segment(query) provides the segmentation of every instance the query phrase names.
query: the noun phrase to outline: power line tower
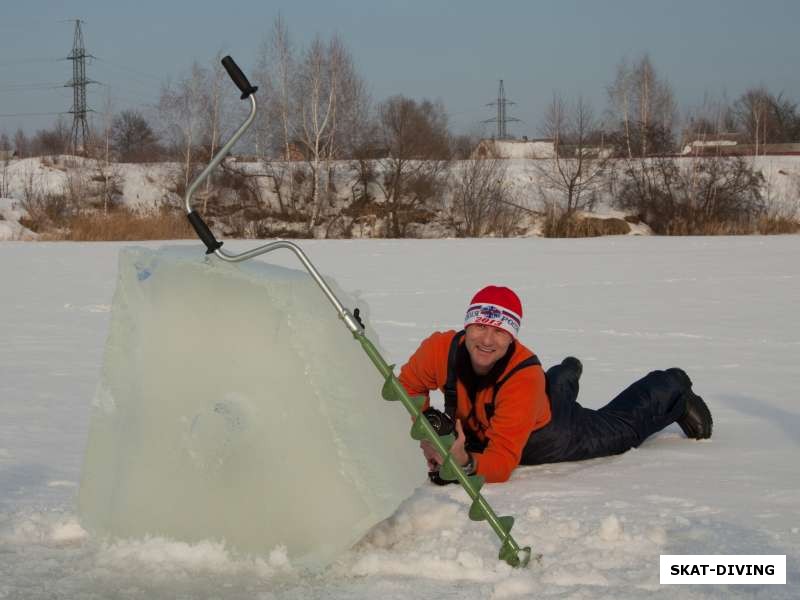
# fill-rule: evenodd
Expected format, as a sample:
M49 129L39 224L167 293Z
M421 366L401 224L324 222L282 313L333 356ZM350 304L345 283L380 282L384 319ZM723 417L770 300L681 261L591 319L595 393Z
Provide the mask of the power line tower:
M507 117L506 112L507 105L513 105L517 103L505 99L504 85L503 80L499 81L498 97L495 103L489 103L485 106L497 106L497 116L492 119L483 120L484 123L497 123L497 134L496 139L508 139L512 136L508 135L506 124L510 122L521 122L520 119Z
M86 114L92 110L87 108L86 93L86 85L95 82L86 78L86 59L95 57L86 53L81 26L82 21L76 18L73 47L67 59L73 61L73 77L64 87L73 87L73 106L69 113L73 114L73 122L71 134L71 148L74 153L79 153L86 150L89 137L89 128Z

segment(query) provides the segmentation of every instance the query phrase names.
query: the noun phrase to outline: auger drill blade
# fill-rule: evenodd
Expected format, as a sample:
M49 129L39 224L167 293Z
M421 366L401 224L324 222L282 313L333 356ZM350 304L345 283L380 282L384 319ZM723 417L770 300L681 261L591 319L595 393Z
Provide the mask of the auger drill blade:
M477 498L472 504L469 511L468 515L471 521L482 521L487 519L486 511Z
M390 401L396 401L400 399L400 394L401 394L393 384L394 376L393 374L386 378L385 382L382 388L382 392L381 394L384 399ZM390 365L389 368L393 370L394 365Z
M502 544L499 554L499 559L504 561L513 567L517 567L524 566L529 559L529 555L524 564L519 554L522 551L518 551L507 541Z
M412 403L418 411L421 411L427 399L423 396L411 396L410 399Z
M471 485L473 489L476 493L481 490L485 483L485 478L480 475L472 475L468 477L468 480Z
M411 428L410 434L413 440L421 441L426 438L426 434L422 420L424 417L419 415L415 420Z
M448 434L443 436L438 436L445 448L449 451L453 444L455 440L455 436L452 434Z
M506 534L508 535L512 528L514 523L514 517L510 516L503 516L498 518L498 520L502 526Z

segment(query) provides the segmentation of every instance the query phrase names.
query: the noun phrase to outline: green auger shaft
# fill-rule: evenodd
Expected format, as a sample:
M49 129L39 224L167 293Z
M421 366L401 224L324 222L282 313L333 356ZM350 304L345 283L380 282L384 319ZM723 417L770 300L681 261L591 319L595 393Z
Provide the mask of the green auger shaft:
M487 520L501 541L501 547L499 558L514 567L523 567L528 564L531 556L531 547L520 548L510 533L514 520L512 516L498 517L484 497L479 492L484 483L483 477L473 475L469 477L456 462L449 451L455 440L454 435L439 436L421 411L425 399L421 397L410 397L394 374L392 365L388 365L379 352L363 332L353 332L355 337L385 380L382 392L384 399L393 401L400 400L414 421L411 431L411 437L417 440L428 439L445 458L439 476L448 481L458 480L473 502L469 511L469 518L476 521Z

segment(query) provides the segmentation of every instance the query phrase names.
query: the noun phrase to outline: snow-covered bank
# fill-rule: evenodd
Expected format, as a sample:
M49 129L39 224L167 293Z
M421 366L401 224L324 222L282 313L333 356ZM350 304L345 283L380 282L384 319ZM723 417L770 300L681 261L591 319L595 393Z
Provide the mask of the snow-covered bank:
M77 203L97 202L101 182L108 182L114 200L131 209L150 211L166 206L175 208L182 207L182 197L176 192L183 187L182 165L177 163L112 163L66 156L14 160L4 163L0 191L9 197L9 210L14 209L0 224L0 240L29 239L29 232L19 230L20 200L40 194L65 194ZM232 160L228 165L245 176L236 181L228 174L228 186L213 190L210 206L220 213L209 217L221 235L262 236L297 236L306 233L305 218L285 219L280 210L293 203L302 213L310 196L310 179L305 163L243 162ZM332 197L326 201L323 218L315 233L316 237L378 237L386 233L385 218L371 213L357 217L347 214L361 185L355 165L348 161L331 161ZM548 161L524 159L500 160L504 172L506 199L524 208L511 218L515 235L539 235L541 220L528 211L541 212L553 202L563 202L563 192L551 190L544 174ZM761 176L761 196L771 212L795 219L800 215L800 156L759 156L746 159ZM449 210L459 174L472 161L458 161L453 165L452 176L438 195L429 202L431 211L425 221L410 223L408 237L437 238L457 236L452 220L461 218ZM596 202L592 213L594 217L623 219L625 214L614 209L615 188L610 179L590 190ZM377 204L384 201L380 186L369 183L369 195ZM647 226L630 224L630 235L645 235L651 232ZM684 168L690 169L693 157L674 158ZM216 196L232 204L222 209ZM624 170L624 161L620 161L616 171ZM375 164L377 179L381 166ZM247 215L242 208L246 200ZM214 175L222 178L220 169Z
M0 198L0 241L26 241L35 239L39 236L20 224L20 219L25 216L25 212L19 206L17 201L7 198Z
M458 327L470 294L487 282L511 285L521 294L525 311L521 338L549 365L572 353L584 361L581 402L596 408L649 369L683 365L715 414L715 434L708 442L691 442L673 425L627 455L590 461L519 469L510 482L482 489L498 513L515 516L514 538L544 555L541 566L515 572L496 559L498 544L488 526L467 519L468 500L460 488L424 486L325 573L310 578L286 561L280 547L261 557L235 556L216 539L192 546L158 538L115 541L95 539L82 530L74 509L91 404L101 365L120 244L0 243L0 550L0 598L462 598L752 598L795 598L800 575L800 476L795 464L800 440L800 413L796 401L800 330L795 307L800 288L800 236L730 238L623 238L585 239L301 241L321 271L335 277L341 286L366 300L389 361L401 363L431 329ZM788 586L659 586L659 554L787 554ZM269 255L270 262L299 267L289 253ZM225 242L232 251L253 247L253 242Z

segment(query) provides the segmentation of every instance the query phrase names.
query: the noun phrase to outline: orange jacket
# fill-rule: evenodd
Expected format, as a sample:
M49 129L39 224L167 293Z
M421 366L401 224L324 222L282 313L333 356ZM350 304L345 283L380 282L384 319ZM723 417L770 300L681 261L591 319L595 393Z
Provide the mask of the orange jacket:
M494 400L495 410L491 420L487 419L485 405L492 402L493 387L480 389L476 395L475 418L470 418L472 405L465 387L461 381L457 381L457 401L456 418L460 419L465 430L470 429L478 438L487 440L488 444L483 453L473 453L476 465L476 472L484 477L487 482L502 482L507 480L520 461L523 449L532 431L545 426L551 419L550 405L545 392L545 375L540 365L520 369L501 386ZM429 391L435 389L443 390L447 377L449 346L456 332L452 330L445 332L436 332L422 342L420 346L401 369L399 380L410 396L425 396L429 401ZM500 378L504 377L513 367L534 353L516 340L514 352Z

